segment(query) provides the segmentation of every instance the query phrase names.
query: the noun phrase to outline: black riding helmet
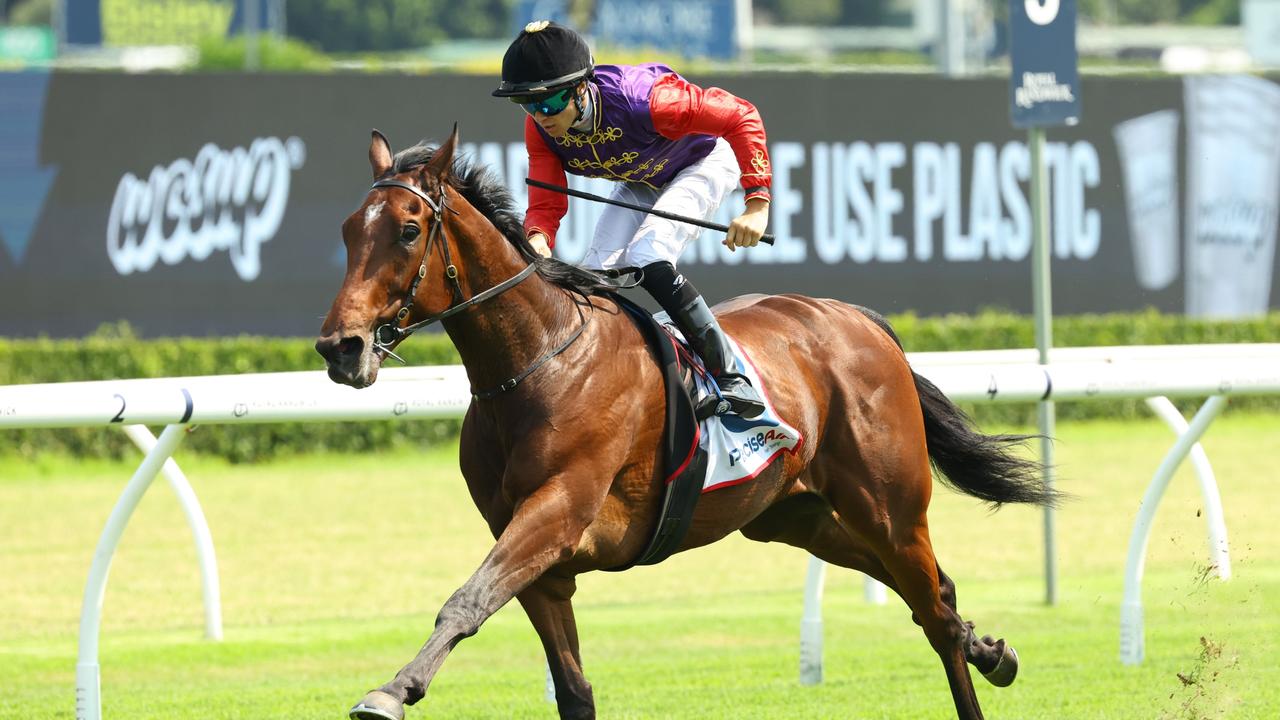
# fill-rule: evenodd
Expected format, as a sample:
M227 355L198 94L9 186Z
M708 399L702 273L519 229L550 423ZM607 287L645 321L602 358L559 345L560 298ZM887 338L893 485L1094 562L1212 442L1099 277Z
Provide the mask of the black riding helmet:
M510 45L503 58L501 85L491 93L495 97L542 96L574 85L584 79L591 77L594 63L587 43L576 31L556 23L543 20L529 23Z

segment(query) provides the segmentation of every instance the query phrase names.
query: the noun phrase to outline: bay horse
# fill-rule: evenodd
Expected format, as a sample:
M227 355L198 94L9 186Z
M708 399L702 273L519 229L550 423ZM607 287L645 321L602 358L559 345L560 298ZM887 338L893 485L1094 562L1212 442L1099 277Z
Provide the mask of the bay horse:
M560 718L595 718L592 688L583 673L572 603L578 573L625 566L644 550L656 524L665 472L659 461L665 402L662 374L640 332L596 274L537 254L528 245L511 195L492 174L457 154L458 127L437 149L421 144L394 155L387 139L374 130L368 153L375 185L341 227L347 254L346 275L315 342L333 381L361 388L375 383L380 365L411 329L439 319L462 359L474 394L461 430L459 470L497 542L472 576L443 605L424 647L388 684L370 692L349 712L357 720L403 719L406 706L421 700L450 650L514 597L521 604L545 648ZM778 415L803 434L796 454L784 454L752 482L703 494L680 551L707 545L737 530L751 540L791 544L833 564L867 573L901 595L943 664L959 719L982 718L967 664L1001 687L1014 681L1018 656L1005 641L978 636L956 611L955 585L934 560L926 517L934 467L950 486L996 506L1006 502L1052 504L1056 495L1040 480L1039 465L1014 453L1023 436L984 435L929 381L913 372L888 322L869 310L837 301L793 295L749 295L719 305L716 314L756 365Z

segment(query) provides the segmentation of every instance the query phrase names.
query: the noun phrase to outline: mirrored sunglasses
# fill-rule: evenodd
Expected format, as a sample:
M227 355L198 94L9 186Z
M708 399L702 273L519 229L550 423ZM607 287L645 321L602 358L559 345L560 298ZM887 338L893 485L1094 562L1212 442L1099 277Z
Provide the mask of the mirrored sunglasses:
M511 97L511 100L522 107L528 114L533 115L539 112L546 116L554 116L564 111L571 101L573 88L568 88L552 94L540 97L522 96Z

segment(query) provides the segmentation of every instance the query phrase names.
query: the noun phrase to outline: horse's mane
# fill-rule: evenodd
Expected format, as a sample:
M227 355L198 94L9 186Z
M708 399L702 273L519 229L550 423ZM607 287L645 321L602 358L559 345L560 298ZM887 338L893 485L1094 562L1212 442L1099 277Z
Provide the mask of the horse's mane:
M555 284L590 294L596 294L617 289L592 271L552 258L545 258L535 252L525 236L523 219L510 192L493 172L470 157L457 155L447 182L475 208L490 221L526 260L534 264L539 275ZM389 175L404 173L429 163L437 147L423 143L419 143L396 154Z

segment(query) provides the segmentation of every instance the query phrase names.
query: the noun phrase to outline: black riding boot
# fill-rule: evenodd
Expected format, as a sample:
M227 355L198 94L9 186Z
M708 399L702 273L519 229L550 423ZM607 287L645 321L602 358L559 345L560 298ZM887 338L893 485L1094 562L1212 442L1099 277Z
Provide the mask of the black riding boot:
M723 400L728 404L728 410L744 418L752 418L764 413L765 405L759 394L744 375L726 370L733 362L733 352L728 339L703 298L699 296L696 300L676 313L673 318L693 349L701 357L706 368L719 386ZM723 414L725 410L717 408L716 414Z
M757 391L743 375L725 371L733 356L727 337L701 295L669 262L658 262L644 266L641 284L666 311L685 336L691 347L702 359L708 371L717 382L726 407L716 407L715 414L732 412L746 418L756 417L766 409Z

